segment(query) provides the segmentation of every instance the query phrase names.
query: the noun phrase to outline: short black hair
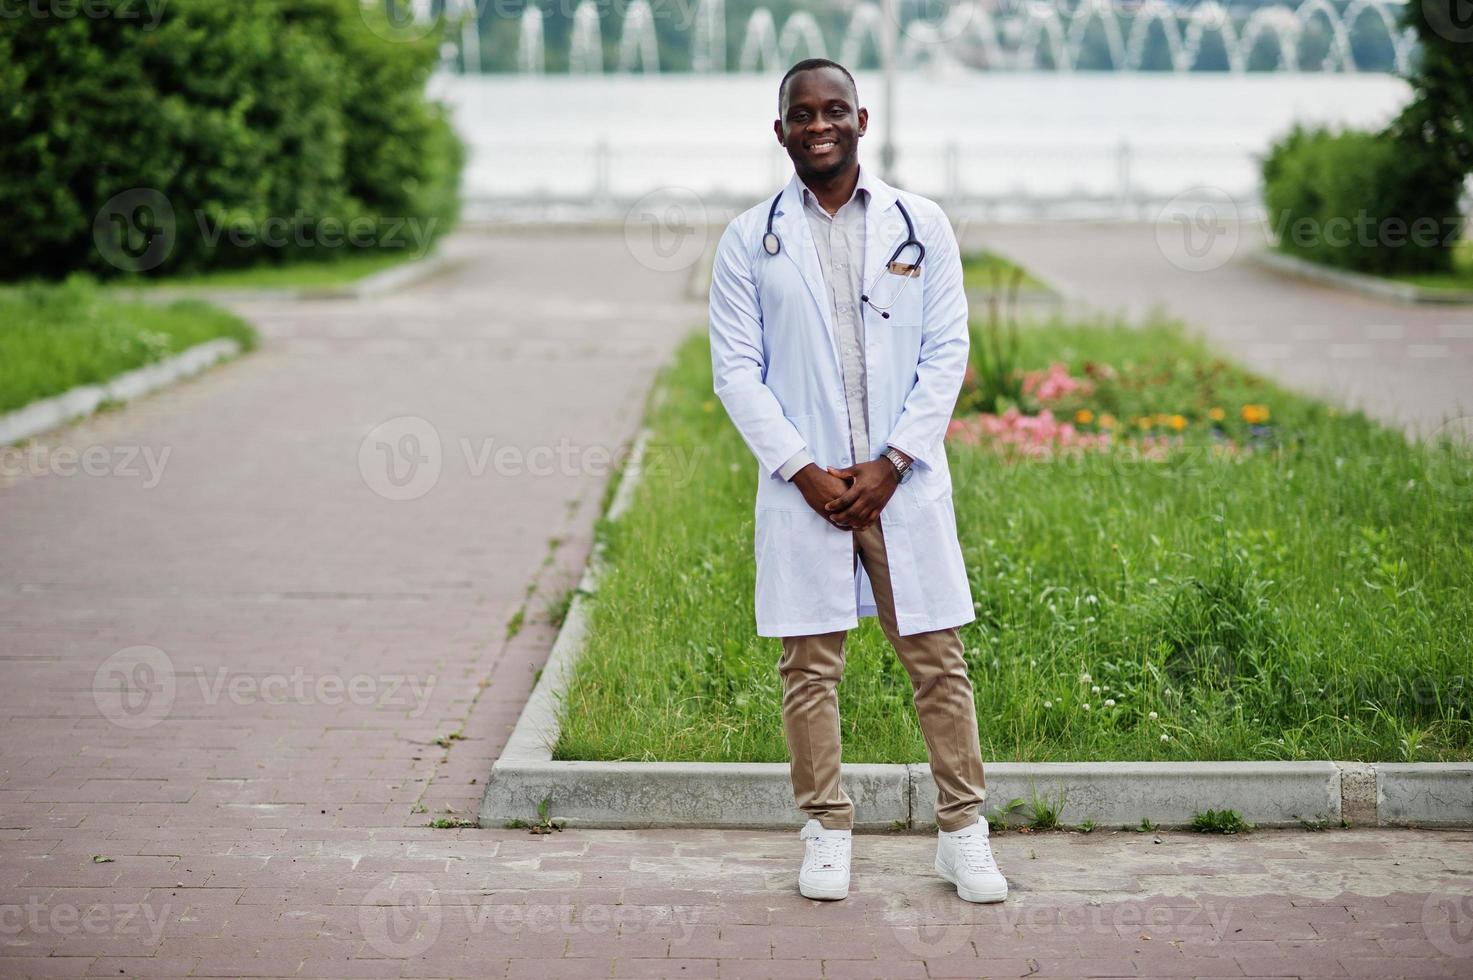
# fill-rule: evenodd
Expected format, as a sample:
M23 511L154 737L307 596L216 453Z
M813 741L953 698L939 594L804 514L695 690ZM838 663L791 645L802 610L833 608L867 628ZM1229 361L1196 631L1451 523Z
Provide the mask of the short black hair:
M779 114L782 115L782 102L788 83L793 76L799 73L816 69L827 68L838 69L848 80L857 100L857 85L850 71L838 62L825 58L808 58L795 63L782 78L779 87Z

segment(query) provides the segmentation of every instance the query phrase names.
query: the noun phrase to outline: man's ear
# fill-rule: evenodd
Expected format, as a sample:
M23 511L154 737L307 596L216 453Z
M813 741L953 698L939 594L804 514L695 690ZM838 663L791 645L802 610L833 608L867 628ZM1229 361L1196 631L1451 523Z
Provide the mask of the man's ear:
M782 122L780 119L775 119L773 126L774 132L779 145L785 146L784 136Z
M857 134L861 136L865 135L867 129L868 115L867 107L859 107L858 114L859 124Z

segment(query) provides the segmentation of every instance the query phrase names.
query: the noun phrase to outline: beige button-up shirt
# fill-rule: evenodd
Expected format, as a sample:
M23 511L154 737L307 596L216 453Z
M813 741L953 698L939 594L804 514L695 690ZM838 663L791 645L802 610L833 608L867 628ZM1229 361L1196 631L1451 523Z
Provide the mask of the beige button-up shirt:
M802 186L801 198L816 247L836 330L849 425L852 460L858 462L871 459L867 421L867 391L864 356L864 330L860 300L865 243L865 214L870 195L865 172L861 165L854 194L831 216L806 185ZM780 474L788 481L813 459L806 448L793 455L780 469Z

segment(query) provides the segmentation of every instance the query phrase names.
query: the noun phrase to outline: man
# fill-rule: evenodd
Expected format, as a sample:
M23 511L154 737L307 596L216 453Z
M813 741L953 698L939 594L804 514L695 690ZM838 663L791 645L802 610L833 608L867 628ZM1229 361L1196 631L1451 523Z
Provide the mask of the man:
M798 889L807 898L843 899L848 893L853 804L840 785L841 750L837 695L847 631L875 614L908 673L937 788L938 870L968 902L1003 901L1008 887L990 851L976 713L958 628L975 617L956 529L944 437L968 359L967 309L957 242L949 222L934 201L894 189L858 163L858 144L869 122L849 71L825 58L796 63L781 81L775 132L796 170L782 193L732 220L718 244L709 296L714 390L759 463L755 537L757 634L782 638L783 721L796 803L809 818L799 835L806 842Z

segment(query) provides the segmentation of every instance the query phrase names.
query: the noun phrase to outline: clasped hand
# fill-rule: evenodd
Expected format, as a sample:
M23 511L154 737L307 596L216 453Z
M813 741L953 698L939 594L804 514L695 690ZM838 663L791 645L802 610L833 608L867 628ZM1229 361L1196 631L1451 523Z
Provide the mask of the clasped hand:
M881 458L842 468L822 468L811 462L792 478L811 508L837 529L849 531L864 530L874 523L898 486L899 476L894 465L887 459Z

